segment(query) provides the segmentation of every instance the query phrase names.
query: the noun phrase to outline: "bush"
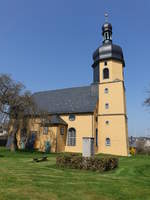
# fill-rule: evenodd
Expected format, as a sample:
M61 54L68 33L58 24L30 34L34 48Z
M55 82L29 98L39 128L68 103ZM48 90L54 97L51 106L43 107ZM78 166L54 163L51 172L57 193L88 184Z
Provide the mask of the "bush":
M57 156L56 161L56 165L59 167L64 167L62 168L68 167L66 168L80 169L84 169L88 170L97 171L101 172L111 170L116 168L117 166L118 168L118 158L112 157L102 157L104 158L92 157L88 158L77 155L67 154L69 155L64 154L66 155L61 155Z
M146 155L150 155L150 147L146 147L144 148L137 148L137 153L140 154Z
M136 149L134 147L130 147L129 151L132 156L136 155Z
M150 147L146 146L145 145L145 141L138 141L136 145L136 150L137 154L145 154L143 155L147 154L145 155L150 155Z

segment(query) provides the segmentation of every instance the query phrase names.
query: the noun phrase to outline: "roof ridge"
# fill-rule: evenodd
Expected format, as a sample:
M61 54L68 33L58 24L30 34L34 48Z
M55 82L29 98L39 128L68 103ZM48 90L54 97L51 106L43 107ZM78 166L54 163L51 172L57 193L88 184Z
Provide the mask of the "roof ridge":
M51 92L60 91L65 90L63 91L68 90L81 88L85 88L88 87L86 88L91 87L91 85L87 85L87 86L81 86L73 87L58 89L46 90L44 91L34 92L32 95L38 94Z
M84 86L68 88L53 90L44 91L38 92L33 94L33 98L39 108L45 110L50 113L52 114L65 113L78 113L93 112L95 108L97 101L98 96L97 95L97 89L95 92L92 89L92 85L87 85L89 86ZM94 95L93 96L93 91L96 94Z

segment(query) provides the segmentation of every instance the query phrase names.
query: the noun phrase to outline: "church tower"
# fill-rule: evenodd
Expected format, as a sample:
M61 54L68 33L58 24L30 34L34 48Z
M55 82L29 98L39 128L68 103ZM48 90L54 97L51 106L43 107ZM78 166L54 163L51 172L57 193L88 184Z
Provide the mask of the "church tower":
M103 41L102 45L93 53L93 60L94 62L92 66L93 68L93 83L98 84L99 92L98 117L98 153L103 153L119 155L126 156L128 155L128 133L127 124L126 103L125 94L124 77L124 73L123 73L125 65L123 54L121 47L112 43L112 25L106 21L102 27L102 31Z

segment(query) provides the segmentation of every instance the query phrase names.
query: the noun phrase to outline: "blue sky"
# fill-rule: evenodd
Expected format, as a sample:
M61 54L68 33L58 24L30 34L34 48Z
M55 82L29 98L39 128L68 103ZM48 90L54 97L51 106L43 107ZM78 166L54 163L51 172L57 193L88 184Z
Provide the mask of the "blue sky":
M104 14L106 10L109 14L109 20L112 24L113 28L113 42L120 45L123 49L126 64L125 71L125 81L126 89L129 130L129 135L144 135L150 133L150 112L142 105L148 89L150 89L150 15L150 0L145 0L141 1L135 0L125 0L127 1L116 0L59 0L0 0L0 65L1 73L10 73L14 79L23 82L29 90L33 92L38 91L77 86L87 85L92 82L92 52L102 43L101 27L104 22Z

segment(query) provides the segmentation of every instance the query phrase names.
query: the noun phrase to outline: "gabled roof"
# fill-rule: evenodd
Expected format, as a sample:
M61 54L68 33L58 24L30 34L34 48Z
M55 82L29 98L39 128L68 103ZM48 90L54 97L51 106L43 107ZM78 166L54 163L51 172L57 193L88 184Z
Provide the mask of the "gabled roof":
M48 112L50 114L59 114L78 113L89 113L94 112L98 98L98 89L97 85L92 85L88 86L63 89L39 92L33 94L33 98L37 105L38 109Z
M52 115L51 118L46 120L46 121L42 124L47 126L56 125L68 125L60 116L56 115Z

